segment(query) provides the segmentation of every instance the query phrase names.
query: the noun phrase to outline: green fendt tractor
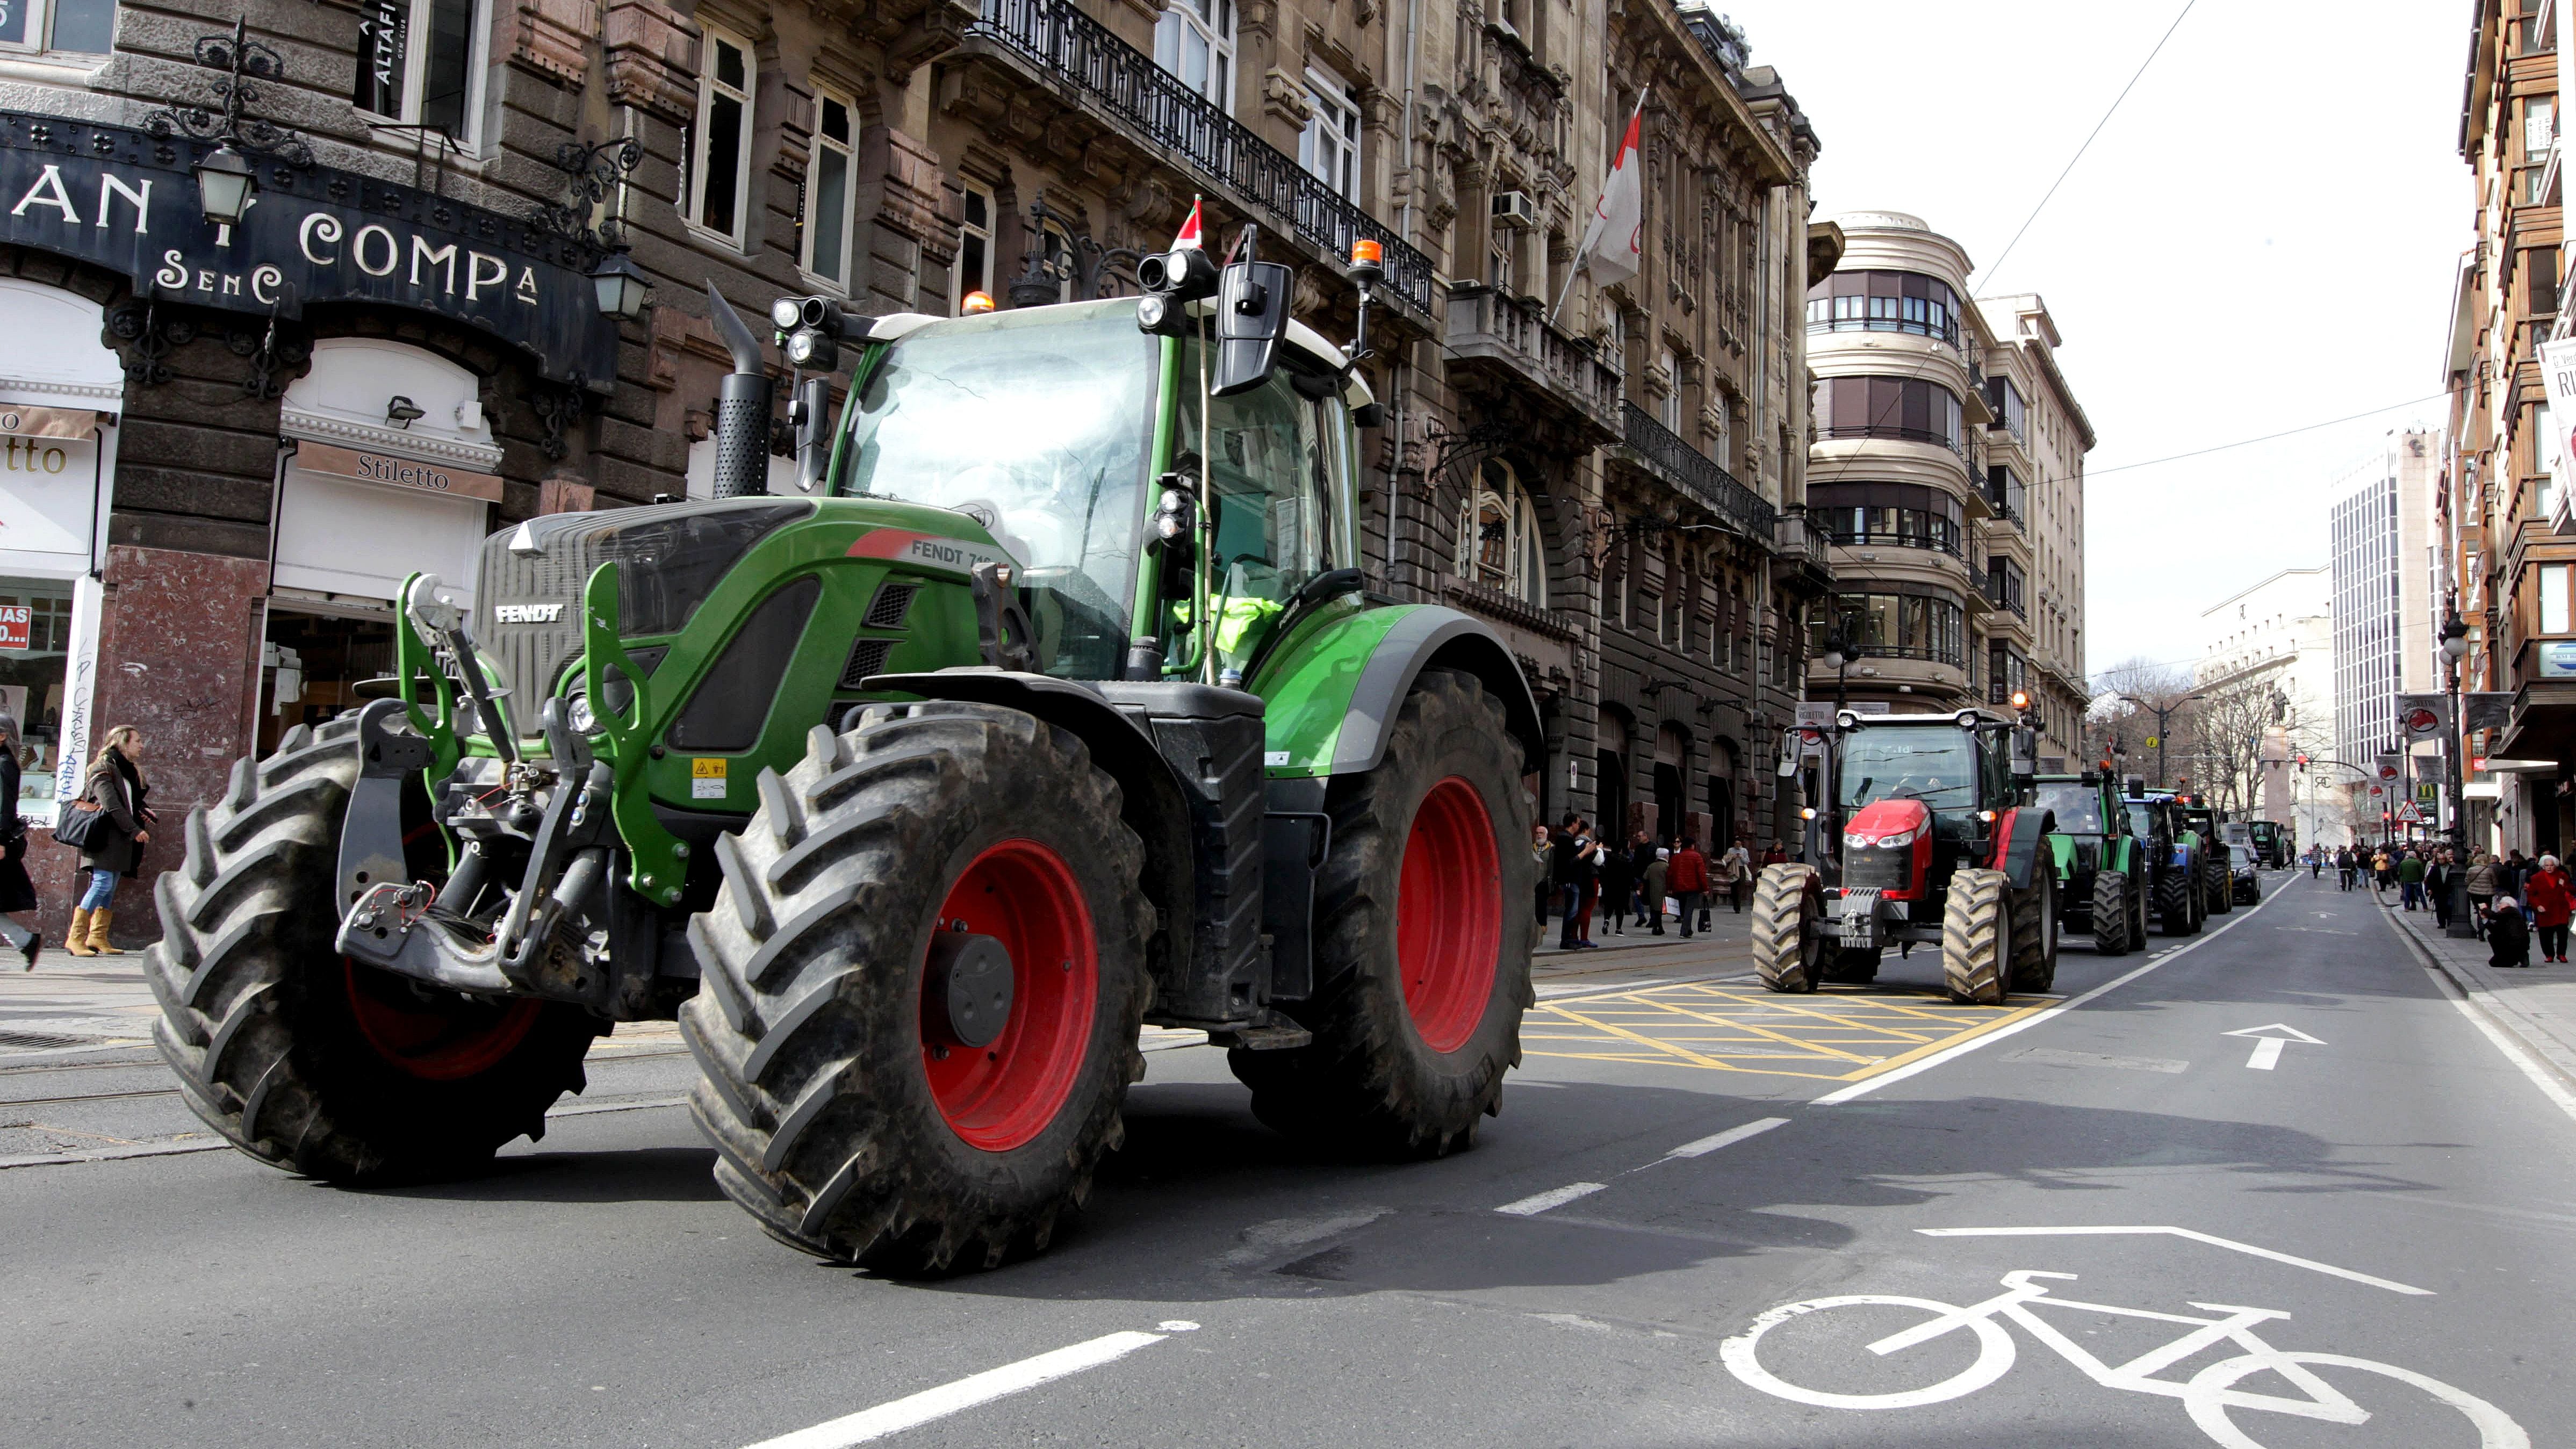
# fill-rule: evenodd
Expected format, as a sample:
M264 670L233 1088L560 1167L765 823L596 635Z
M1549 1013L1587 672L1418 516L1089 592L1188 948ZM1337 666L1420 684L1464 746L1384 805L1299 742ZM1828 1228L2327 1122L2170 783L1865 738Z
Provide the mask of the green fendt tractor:
M1886 715L1839 711L1833 725L1796 725L1784 732L1782 775L1794 774L1810 746L1824 751L1828 798L1814 853L1823 863L1766 866L1758 880L1749 934L1756 971L1767 989L1811 993L1824 978L1874 979L1887 944L1908 955L1917 943L1938 943L1942 952L1945 990L1957 1002L2000 1005L2010 992L2050 990L2057 963L2059 921L2048 812L2033 801L2037 732L2028 719L1971 708L1950 714Z
M1348 354L1286 316L1291 271L1247 256L1223 266L1194 249L1145 259L1142 296L956 318L850 316L828 299L785 299L771 317L801 378L790 398L801 495L767 496L772 387L753 334L711 293L737 369L721 385L714 499L532 519L488 540L472 590L424 575L408 584L388 695L235 767L229 792L187 821L185 861L159 881L161 1046L199 1116L254 1158L340 1183L416 1179L473 1169L582 1085L586 1049L615 1023L676 1017L702 1076L690 1099L724 1190L778 1238L821 1255L907 1273L987 1266L1043 1247L1117 1144L1143 1023L1208 1030L1266 1122L1342 1150L1396 1158L1459 1150L1498 1104L1531 993L1527 774L1544 760L1538 710L1505 642L1468 616L1361 591L1354 431L1378 415L1359 374L1374 265L1362 259L1359 336ZM827 380L847 359L850 401L833 423Z
M2063 930L2090 933L2099 955L2122 955L2143 943L2147 930L2149 884L2142 847L2110 777L2089 771L2081 775L2041 776L2036 800L2052 814L2055 830L2049 838L2053 848Z
M2202 873L2201 892L2209 914L2231 914L2234 891L2225 844L2228 822L2225 812L2211 805L2204 794L2178 793L2173 798L2178 825L2193 836L2199 845L2198 855Z
M2148 870L2150 902L2157 917L2159 930L2165 935L2189 935L2201 931L2206 917L2204 851L2200 838L2180 823L2171 794L2147 792L2142 776L2130 776L2122 806L2129 816L2131 832L2140 841Z

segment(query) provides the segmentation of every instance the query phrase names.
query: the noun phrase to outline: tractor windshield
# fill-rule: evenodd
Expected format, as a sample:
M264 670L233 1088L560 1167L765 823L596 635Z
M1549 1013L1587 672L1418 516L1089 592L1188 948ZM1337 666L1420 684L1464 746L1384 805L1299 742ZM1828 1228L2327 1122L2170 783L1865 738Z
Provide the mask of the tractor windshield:
M2125 807L2130 817L2132 833L2144 839L2152 839L2156 832L2153 806L2142 802L2128 802Z
M2104 822L2100 806L2100 792L2098 788L2073 782L2042 783L2037 790L2037 806L2054 812L2057 830L2063 834L2104 834Z
M1844 807L1851 808L1888 798L1920 799L1932 810L1968 810L1978 804L1977 754L1971 734L1945 722L1936 726L1879 726L1864 728L1846 736L1842 749L1841 775L1845 790Z
M934 323L898 341L871 374L851 418L841 490L953 508L977 520L1018 563L1043 666L1048 673L1077 678L1113 678L1128 637L1160 358L1160 339L1139 332L1133 300L1015 310Z

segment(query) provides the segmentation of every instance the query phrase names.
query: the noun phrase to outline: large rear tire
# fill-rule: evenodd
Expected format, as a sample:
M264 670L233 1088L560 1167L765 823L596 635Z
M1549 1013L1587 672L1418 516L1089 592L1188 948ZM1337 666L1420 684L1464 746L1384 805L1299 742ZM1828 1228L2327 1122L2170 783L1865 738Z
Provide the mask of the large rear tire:
M1830 954L1818 920L1814 867L1798 864L1775 864L1764 868L1758 879L1749 928L1751 949L1758 978L1767 989L1783 993L1809 993L1817 989Z
M417 1181L468 1173L518 1136L542 1138L548 1106L584 1085L582 1059L601 1027L568 1004L467 997L354 964L337 952L337 848L348 797L359 771L355 721L289 730L266 761L238 760L224 798L189 814L183 860L155 883L164 937L145 954L142 970L163 1011L154 1036L191 1109L236 1149L272 1165L346 1185Z
M2128 877L2107 868L2098 871L2094 880L2090 912L2093 939L2097 955L2118 956L2128 953L2133 944L2130 934L2132 915Z
M2012 956L2010 983L2012 991L2038 993L2052 989L2059 951L2059 920L2057 904L2057 878L2044 865L2036 870L2033 886L2014 894L2011 912Z
M2012 912L2008 904L2007 877L2000 871L1962 866L1952 876L1944 915L1942 940L1944 981L1951 999L1964 1004L1999 1005L2006 999L2013 941Z
M697 1123L717 1148L716 1182L777 1238L817 1255L905 1276L989 1267L1047 1246L1062 1216L1086 1199L1099 1160L1123 1141L1122 1094L1144 1071L1136 1040L1149 991L1144 955L1154 916L1139 887L1143 846L1121 817L1121 793L1074 735L1015 710L980 704L934 702L870 710L851 734L812 730L804 761L759 777L760 807L740 834L718 841L723 883L713 907L690 922L703 988L681 1011L682 1032L704 1075L690 1100ZM932 964L947 932L972 943L940 956L961 978Z
M2205 857L2203 868L2203 895L2208 904L2208 913L2222 915L2231 913L2233 908L2234 883L2230 864L2222 854L2216 857Z
M1479 1117L1498 1114L1504 1074L1520 1063L1519 1021L1535 998L1529 970L1533 931L1523 908L1536 886L1518 749L1501 705L1471 674L1426 668L1402 706L1375 771L1334 778L1327 793L1333 844L1317 879L1314 940L1315 994L1283 1011L1314 1035L1311 1044L1283 1050L1230 1050L1228 1066L1251 1091L1254 1114L1276 1130L1341 1151L1382 1158L1432 1158L1472 1146Z

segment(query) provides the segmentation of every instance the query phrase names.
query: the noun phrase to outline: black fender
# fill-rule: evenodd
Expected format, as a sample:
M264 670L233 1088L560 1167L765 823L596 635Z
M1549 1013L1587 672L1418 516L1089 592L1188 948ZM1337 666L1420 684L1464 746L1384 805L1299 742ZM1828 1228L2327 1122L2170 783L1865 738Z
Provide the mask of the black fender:
M2013 811L2004 818L2005 832L1997 844L1996 867L2006 875L2009 887L2017 891L2030 888L2034 883L2038 862L2049 855L2044 838L2054 832L2054 812L2024 808Z
M1123 820L1140 836L1145 852L1143 888L1158 917L1147 957L1159 983L1192 961L1196 922L1192 816L1186 787L1160 752L1144 721L1121 710L1092 685L1045 675L983 667L965 667L925 673L871 676L866 689L1015 709L1073 733L1084 742L1094 764L1111 775L1121 788Z
M1532 691L1508 645L1490 626L1464 613L1439 605L1418 606L1392 627L1373 650L1353 691L1348 714L1336 741L1330 769L1334 775L1369 772L1382 760L1386 735L1423 668L1452 668L1473 676L1503 705L1508 729L1524 753L1523 774L1540 772L1546 761L1544 730Z

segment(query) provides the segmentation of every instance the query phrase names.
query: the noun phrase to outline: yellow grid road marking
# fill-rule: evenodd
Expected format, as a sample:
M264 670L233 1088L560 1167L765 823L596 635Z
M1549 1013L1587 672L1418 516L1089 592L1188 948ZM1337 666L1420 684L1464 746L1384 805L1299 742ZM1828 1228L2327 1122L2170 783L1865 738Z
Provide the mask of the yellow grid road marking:
M1685 983L1580 999L1580 1011L1571 1003L1540 1004L1529 1016L1523 1040L1569 1049L1529 1049L1526 1055L1763 1074L1842 1082L1865 1080L2033 1015L2059 999L2045 996L2002 1008L1968 1006L1895 994L1871 986L1827 988L1825 1005L1810 1005L1776 994ZM1890 1049L1891 1055L1872 1055L1872 1048Z

